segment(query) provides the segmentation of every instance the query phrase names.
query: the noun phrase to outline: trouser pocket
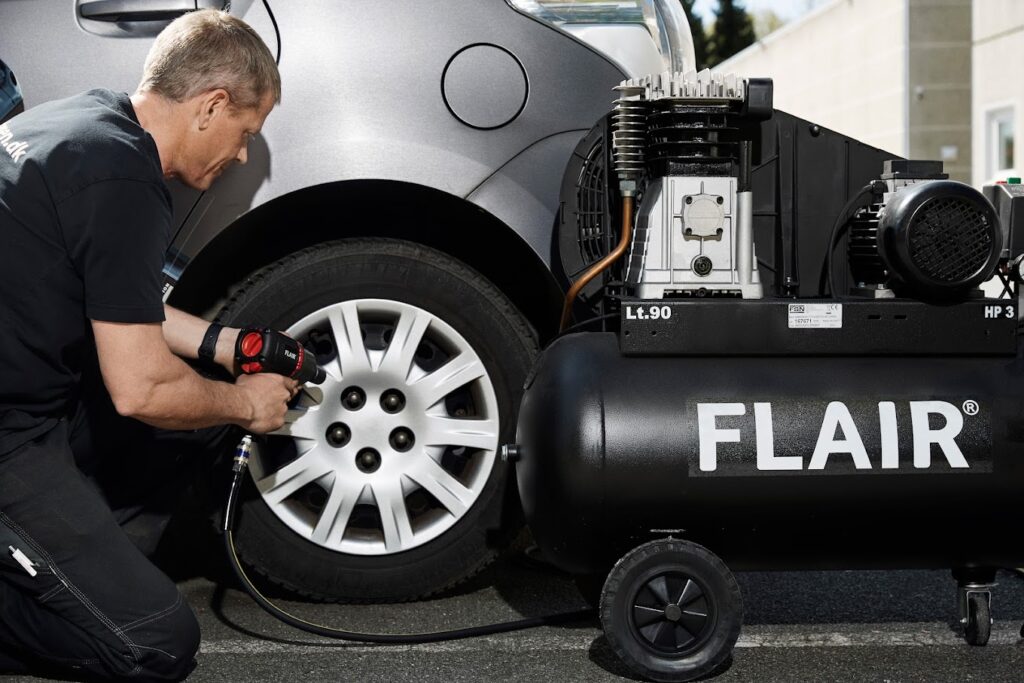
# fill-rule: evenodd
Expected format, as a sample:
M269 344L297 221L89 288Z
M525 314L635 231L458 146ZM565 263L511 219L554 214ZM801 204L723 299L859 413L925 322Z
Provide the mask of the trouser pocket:
M55 575L46 559L36 545L18 525L2 512L0 512L0 577L43 602L54 596L67 586Z

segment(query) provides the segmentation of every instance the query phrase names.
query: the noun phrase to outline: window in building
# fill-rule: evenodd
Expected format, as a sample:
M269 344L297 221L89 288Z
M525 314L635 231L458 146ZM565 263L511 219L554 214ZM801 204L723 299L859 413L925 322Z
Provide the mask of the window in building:
M989 112L987 116L988 124L988 144L987 165L988 177L994 178L1014 169L1015 128L1014 123L1015 113L1013 107L1008 107Z

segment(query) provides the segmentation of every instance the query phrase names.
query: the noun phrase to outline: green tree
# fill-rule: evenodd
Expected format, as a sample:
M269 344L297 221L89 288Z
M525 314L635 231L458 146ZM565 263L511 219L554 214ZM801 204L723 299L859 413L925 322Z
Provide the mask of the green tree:
M693 40L696 62L695 67L698 71L708 66L708 37L702 19L694 13L693 8L696 0L680 0L687 17Z
M739 0L719 0L719 6L715 13L716 17L708 47L708 65L714 67L755 42L756 38L752 19Z

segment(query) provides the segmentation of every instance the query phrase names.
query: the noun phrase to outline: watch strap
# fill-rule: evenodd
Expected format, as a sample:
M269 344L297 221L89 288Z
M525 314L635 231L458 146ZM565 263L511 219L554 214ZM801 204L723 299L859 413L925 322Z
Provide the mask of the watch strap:
M200 359L212 361L215 359L216 346L220 333L223 328L221 324L214 322L208 327L198 351L198 356Z

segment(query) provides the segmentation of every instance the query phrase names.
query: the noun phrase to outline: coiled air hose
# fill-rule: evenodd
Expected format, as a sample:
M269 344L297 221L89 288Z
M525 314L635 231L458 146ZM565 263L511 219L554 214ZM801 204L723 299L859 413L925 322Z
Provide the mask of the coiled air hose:
M252 583L241 564L235 548L233 534L234 518L242 481L247 470L251 449L252 436L246 435L238 445L232 467L233 473L224 515L223 529L224 543L230 565L245 589L259 606L271 615L290 626L315 635L333 639L360 642L386 644L420 644L477 637L537 627L561 624L593 618L596 610L581 610L500 623L432 633L404 634L372 634L347 631L307 621L280 608L262 594Z

